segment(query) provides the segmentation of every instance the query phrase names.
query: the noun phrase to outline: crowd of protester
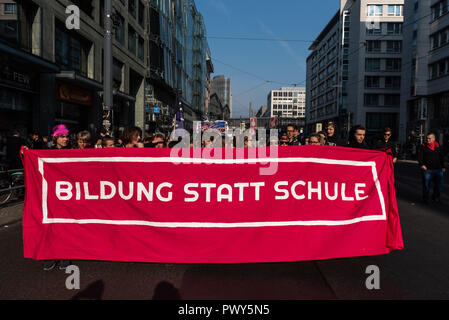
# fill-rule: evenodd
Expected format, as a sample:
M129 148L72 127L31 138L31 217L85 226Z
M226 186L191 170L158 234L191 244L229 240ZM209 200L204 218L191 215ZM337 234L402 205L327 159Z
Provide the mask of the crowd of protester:
M172 141L165 135L161 133L145 133L138 127L126 127L118 138L111 137L104 132L100 133L98 137L94 137L86 130L71 134L65 125L61 124L53 128L51 137L41 137L36 133L31 134L27 140L21 137L19 131L13 131L10 137L0 136L0 162L6 163L9 169L21 168L22 164L19 154L22 146L32 149L75 149L98 148L174 148L180 140ZM345 147L360 149L381 150L392 153L393 163L397 162L398 157L396 144L391 139L393 133L391 128L385 128L379 138L368 143L366 137L366 128L360 125L353 127L347 140L339 138L335 124L330 122L324 130L307 135L302 134L297 126L287 124L285 132L274 139L270 136L264 145L269 146L275 144L280 146L321 145ZM423 187L423 200L427 205L430 198L431 182L434 181L432 200L439 203L443 184L445 168L444 158L448 150L443 150L436 140L435 134L429 133L426 137L426 142L420 145L418 152L418 161L421 172ZM61 270L66 268L72 263L68 260L49 260L44 262L44 270L50 270L58 263ZM251 137L243 137L243 147L247 148L261 146L261 142ZM202 142L202 147L215 147L217 143L212 135L210 139ZM219 145L225 147L227 140L223 136ZM237 147L237 140L235 136L232 141L233 147ZM192 140L189 147L193 147Z
M180 140L170 141L169 137L161 133L145 133L138 127L126 127L117 138L107 135L104 131L94 138L87 130L71 133L65 125L61 124L54 127L50 137L39 137L38 133L33 133L26 139L20 136L19 131L13 131L10 136L0 135L0 163L4 164L4 168L11 169L22 168L22 162L19 155L20 148L24 145L31 149L70 149L105 148L174 148ZM270 137L263 144L269 146L275 144L282 146L317 145L337 146L361 149L382 150L391 152L395 164L398 159L397 145L391 140L393 133L392 128L384 128L380 137L371 141L366 140L366 128L360 125L355 126L351 129L348 139L342 139L338 134L336 125L330 121L323 131L316 132L305 136L296 125L287 125L284 131L275 140ZM435 181L435 188L432 198L439 202L439 194L443 184L443 174L445 170L445 157L448 153L448 138L444 142L444 149L437 143L435 134L429 132L424 143L419 146L417 152L417 159L422 172L423 180L423 198L428 203L431 181ZM201 143L202 147L226 146L227 139L223 136L221 142L215 141L213 136ZM242 146L246 148L262 146L262 142L252 137L244 137ZM235 136L232 141L233 148L241 145ZM189 147L193 147L192 140Z

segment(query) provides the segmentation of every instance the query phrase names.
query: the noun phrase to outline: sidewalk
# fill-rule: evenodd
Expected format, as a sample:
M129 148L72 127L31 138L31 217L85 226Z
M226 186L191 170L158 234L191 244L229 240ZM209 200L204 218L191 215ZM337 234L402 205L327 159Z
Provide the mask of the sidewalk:
M0 227L14 223L20 221L22 218L22 216L24 205L23 201L19 202L13 202L9 204L1 206L0 209Z

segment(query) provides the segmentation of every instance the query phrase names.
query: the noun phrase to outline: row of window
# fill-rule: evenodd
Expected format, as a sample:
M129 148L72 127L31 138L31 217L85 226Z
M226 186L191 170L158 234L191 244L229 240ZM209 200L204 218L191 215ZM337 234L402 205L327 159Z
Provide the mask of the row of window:
M400 40L390 40L386 41L374 40L368 40L366 43L366 53L401 53L402 51L402 41Z
M366 35L401 35L402 33L403 27L403 23L401 22L382 22L368 26L366 26Z
M368 5L367 8L367 16L384 16L384 5ZM388 16L403 16L403 5L387 5L387 9L386 14Z
M430 65L429 66L429 77L431 80L434 79L445 76L449 75L449 57L448 57Z
M449 43L449 27L448 27L444 29L443 29L436 33L431 35L430 38L431 45L431 49L436 49L445 45Z
M449 12L449 0L442 0L440 1L431 7L432 21L434 21Z
M316 110L312 110L310 113L310 120L315 120L315 119L327 116L335 115L336 111L336 104L334 103L332 104L330 104L324 107L322 107Z
M4 5L0 4L0 13L4 14L5 15L13 15L17 14L17 5L14 3L5 3Z
M301 95L305 95L305 93L301 92L292 92L280 91L282 92L277 91L273 91L273 97L297 97Z
M365 62L365 71L368 72L389 71L391 71L396 72L401 71L401 66L402 60L399 58L389 58L385 59L377 58L367 58Z
M372 106L381 107L398 107L400 104L400 94L375 94L369 93L371 94L365 94L364 98L364 102L365 106L374 107Z
M366 76L365 79L365 88L377 88L396 89L400 89L401 83L401 77L399 76L388 76L384 77L376 76Z
M338 37L337 33L334 33L333 35L329 37L328 41L323 44L320 48L315 50L315 53L312 58L312 62L313 64L317 62L319 58L325 54L327 52L328 48L331 48L337 41Z
M282 105L274 104L273 106L273 110L281 109L288 110L302 110L306 109L304 107L300 107L293 105L285 105L287 104Z

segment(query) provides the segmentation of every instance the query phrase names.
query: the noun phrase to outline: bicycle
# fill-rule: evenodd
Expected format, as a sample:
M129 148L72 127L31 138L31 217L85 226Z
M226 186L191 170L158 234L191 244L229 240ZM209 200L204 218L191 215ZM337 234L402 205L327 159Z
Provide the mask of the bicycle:
M25 191L25 187L24 174L23 169L11 170L7 171L4 165L0 165L0 205L4 204L13 199L19 199L24 197Z

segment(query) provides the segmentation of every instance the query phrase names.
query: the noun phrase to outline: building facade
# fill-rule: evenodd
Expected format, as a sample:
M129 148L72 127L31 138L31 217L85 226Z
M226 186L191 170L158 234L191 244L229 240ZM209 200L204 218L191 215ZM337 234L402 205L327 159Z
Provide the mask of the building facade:
M216 93L221 101L223 105L227 105L229 107L231 116L232 118L232 100L231 79L227 78L223 75L218 75L214 77L213 78L211 84L211 94L212 94Z
M202 16L198 11L193 0L149 0L149 45L150 59L146 82L145 103L147 107L149 121L148 125L154 130L167 132L171 130L173 118L180 104L183 108L186 125L186 129L191 130L194 121L202 120L206 112L207 77L211 69L208 63L210 56L206 39L206 30Z
M402 128L400 138L401 143L409 142L414 143L422 142L427 132L434 131L441 144L445 142L442 138L444 131L449 130L449 7L449 0L414 0L406 2L404 10L406 22L410 26L404 29L404 46L402 78L403 78L400 127Z
M345 135L353 125L360 124L366 126L368 138L379 135L383 127L389 126L393 129L396 139L399 128L399 124L403 44L404 0L359 0L355 1L341 0L340 9L309 49L313 51L307 59L308 110L307 115L308 130L312 131L325 126L328 121L339 123L340 134Z
M287 118L300 118L305 119L306 115L306 88L298 87L283 87L278 90L273 90L268 94L267 101L267 112L266 112L269 117Z
M0 40L0 115L2 130L19 129L24 135L34 130L43 135L49 135L53 126L60 123L66 124L72 133L88 129L94 137L100 132L102 120L104 21L104 1L73 1L61 0L49 1L39 0L9 1L1 0L0 5ZM145 32L145 26L147 22L145 1L139 0L114 0L113 5L115 12L116 28L113 41L114 71L114 95L113 128L116 135L126 126L135 125L144 126L144 82L148 59ZM74 4L80 8L80 29L68 29L66 21L70 15L66 13L67 7Z

